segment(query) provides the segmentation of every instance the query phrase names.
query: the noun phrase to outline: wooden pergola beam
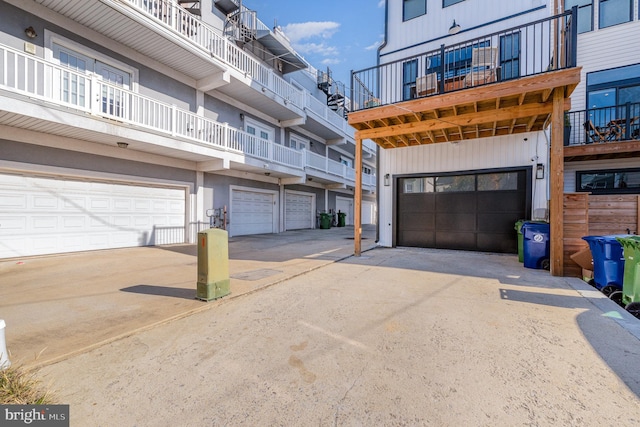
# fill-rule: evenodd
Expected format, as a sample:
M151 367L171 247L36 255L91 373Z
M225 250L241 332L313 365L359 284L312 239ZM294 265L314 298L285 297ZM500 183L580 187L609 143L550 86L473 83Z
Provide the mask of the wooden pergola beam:
M550 192L549 211L550 225L550 261L551 267L550 271L553 276L564 276L564 271L563 258L564 236L563 198L564 188L564 149L563 144L564 122L564 102L565 96L563 88L556 88L553 92L553 111L551 115L550 172L549 178Z
M398 124L384 127L365 129L356 131L356 137L363 139L376 139L414 133L427 132L438 130L442 130L453 127L470 126L474 126L504 120L515 120L534 116L549 115L553 110L553 102L547 103L534 103L503 108L496 110L491 110L480 112L474 112L455 116L447 117L443 119L430 119L419 122L414 122Z
M362 139L356 137L355 152L355 178L354 201L354 256L361 256L361 237L362 233L361 222L362 187Z

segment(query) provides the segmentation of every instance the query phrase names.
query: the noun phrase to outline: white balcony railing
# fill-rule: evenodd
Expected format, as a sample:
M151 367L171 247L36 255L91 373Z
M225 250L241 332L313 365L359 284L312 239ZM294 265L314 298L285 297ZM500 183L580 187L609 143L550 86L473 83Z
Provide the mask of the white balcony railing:
M310 169L336 176L353 183L355 182L355 169L352 168L342 163L330 159L324 156L304 150L305 154L305 169ZM376 182L375 175L366 174L362 173L362 185L368 187L376 187Z
M102 80L99 76L80 73L23 53L10 47L0 45L0 89L79 112L110 119L116 124L146 129L171 137L178 137L223 150L243 154L273 163L302 170L307 167L353 181L355 174L345 165L308 151L299 151L255 136L240 130L168 104Z
M186 38L196 45L205 52L248 76L298 108L303 108L303 93L278 75L274 71L246 53L221 35L220 31L206 24L171 0L125 0L147 16L152 18Z

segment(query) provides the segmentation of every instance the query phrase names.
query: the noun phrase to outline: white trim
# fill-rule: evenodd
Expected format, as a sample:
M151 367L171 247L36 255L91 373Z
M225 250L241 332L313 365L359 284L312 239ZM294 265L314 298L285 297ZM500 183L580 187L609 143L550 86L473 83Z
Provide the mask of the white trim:
M308 149L310 148L310 140L306 138L301 137L298 135L294 133L290 133L289 138L289 147L297 150ZM302 147L301 144L305 144Z
M243 127L243 130L248 133L247 126L255 127L259 131L263 131L267 133L269 137L268 140L274 142L275 142L275 128L268 126L261 122L257 121L245 116ZM261 139L261 136L258 132L255 136Z
M53 63L57 62L54 53L54 43L72 50L86 57L123 71L129 74L131 79L130 83L131 91L138 92L139 72L137 68L94 50L49 30L45 28L44 43L44 59ZM94 68L91 73L97 74Z

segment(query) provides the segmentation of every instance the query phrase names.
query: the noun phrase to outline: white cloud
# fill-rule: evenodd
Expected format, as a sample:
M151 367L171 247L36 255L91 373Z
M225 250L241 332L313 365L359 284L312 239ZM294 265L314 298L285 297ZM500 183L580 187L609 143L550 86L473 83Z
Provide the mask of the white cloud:
M303 43L301 44L295 44L295 48L297 52L304 54L309 54L313 53L318 54L324 56L333 56L338 55L338 50L336 47L328 45L324 43Z
M320 64L328 66L331 65L335 65L341 63L341 62L339 59L335 58L329 58L324 60L320 62L322 63Z
M291 41L294 44L300 41L320 37L318 38L327 39L331 38L340 27L340 23L329 21L322 22L315 22L295 23L286 25L283 29L284 32Z
M385 0L379 0L377 7L379 8L383 8L385 5Z

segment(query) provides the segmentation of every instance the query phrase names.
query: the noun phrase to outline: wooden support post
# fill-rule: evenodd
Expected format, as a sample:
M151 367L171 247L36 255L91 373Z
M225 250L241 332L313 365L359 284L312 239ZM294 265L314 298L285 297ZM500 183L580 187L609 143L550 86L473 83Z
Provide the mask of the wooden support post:
M563 276L564 272L563 258L564 238L564 212L563 208L564 176L563 136L564 128L564 88L555 88L553 96L553 109L551 119L550 176L549 174L550 186L550 254L551 274L554 276Z
M362 139L357 138L355 148L355 178L354 201L354 256L361 256L361 237L362 231L361 226L362 218L361 214L362 194Z

